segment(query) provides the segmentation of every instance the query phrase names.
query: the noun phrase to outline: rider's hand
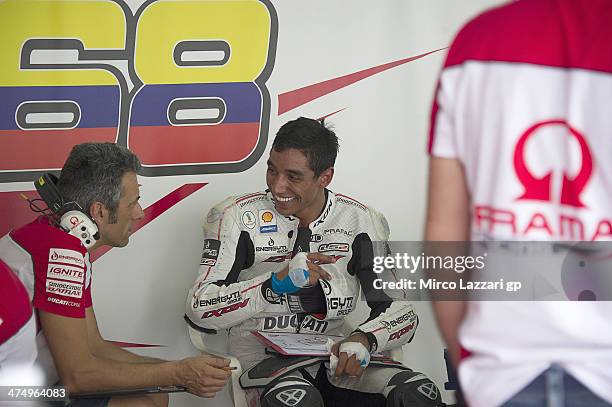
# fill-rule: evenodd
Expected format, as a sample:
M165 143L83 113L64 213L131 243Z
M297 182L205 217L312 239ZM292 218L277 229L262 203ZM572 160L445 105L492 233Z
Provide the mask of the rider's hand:
M317 283L319 279L330 280L332 279L331 275L321 267L318 265L323 264L328 264L335 263L336 259L334 257L317 253L309 253L306 255L307 259L307 265L309 273L308 282L308 286L313 286ZM289 270L289 266L286 266L282 271L276 274L277 280L283 280L287 277Z
M350 377L360 377L365 369L365 366L361 366L361 362L354 353L350 356L344 352L340 352L340 348L343 343L355 342L363 345L368 351L370 348L370 344L365 334L360 332L356 332L339 342L335 343L332 347L331 352L339 359L334 374L337 378L342 375L346 375Z

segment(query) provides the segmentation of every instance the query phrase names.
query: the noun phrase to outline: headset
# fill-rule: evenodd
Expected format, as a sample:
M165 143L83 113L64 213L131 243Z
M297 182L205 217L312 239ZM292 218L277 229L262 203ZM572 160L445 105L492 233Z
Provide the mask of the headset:
M59 225L61 229L78 238L87 249L91 248L100 237L98 228L94 221L89 216L85 214L79 204L73 201L66 203L57 186L58 177L51 173L45 173L34 182L35 187L41 198L48 206L52 213L60 217Z

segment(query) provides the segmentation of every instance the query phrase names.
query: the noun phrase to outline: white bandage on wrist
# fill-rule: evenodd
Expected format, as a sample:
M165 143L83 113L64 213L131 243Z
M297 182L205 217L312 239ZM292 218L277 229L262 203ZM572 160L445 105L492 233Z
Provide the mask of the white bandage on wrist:
M339 349L339 353L346 353L348 357L355 355L360 362L360 366L364 368L368 366L370 361L370 354L366 347L362 343L358 342L345 342L340 345ZM330 368L333 372L336 369L338 361L338 357L331 353L331 349L335 342L329 338L326 343L327 348L330 353Z
M308 279L309 273L307 263L306 253L300 252L289 262L289 269L288 276L291 280L294 285L301 288L308 285L309 277Z

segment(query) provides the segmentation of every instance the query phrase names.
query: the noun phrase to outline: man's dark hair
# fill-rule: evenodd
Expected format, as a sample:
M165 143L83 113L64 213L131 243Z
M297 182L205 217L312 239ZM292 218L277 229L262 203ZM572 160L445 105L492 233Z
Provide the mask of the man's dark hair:
M292 148L296 149L305 154L311 169L317 177L325 170L334 166L339 148L338 139L335 133L329 128L317 120L301 117L288 122L280 128L273 143L272 147L275 151L280 152Z
M125 174L131 172L137 172L140 168L140 162L137 156L125 147L112 143L83 143L73 147L61 171L58 183L58 188L65 202L76 202L88 216L90 206L97 201L105 205L110 212L110 224L117 221L117 209L122 190L122 179Z

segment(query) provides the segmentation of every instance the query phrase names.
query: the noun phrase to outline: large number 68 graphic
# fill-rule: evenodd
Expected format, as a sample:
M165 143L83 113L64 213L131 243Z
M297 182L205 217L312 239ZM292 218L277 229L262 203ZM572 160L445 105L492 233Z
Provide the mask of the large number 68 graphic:
M34 1L19 0L0 2L0 24L3 28L3 35L0 41L0 176L0 182L31 180L33 170L59 169L72 146L83 141L104 141L115 142L118 134L121 97L128 90L117 68L103 62L118 52L124 53L126 33L125 13L118 4L109 2ZM103 21L113 27L109 32L103 31L95 21Z
M0 160L0 183L32 179L32 171L59 169L73 144L85 141L109 141L127 145L142 158L144 176L232 172L246 170L258 160L265 149L270 107L269 95L264 83L271 73L274 58L277 24L274 10L267 0L209 1L147 1L133 17L125 2L105 0L82 2L65 0L49 1L11 0L0 3L0 24L6 28L0 42ZM121 60L127 60L128 70L117 68ZM130 92L125 75L134 86Z
M134 61L136 74L144 84L132 101L128 146L142 159L145 174L149 175L240 171L250 167L261 155L265 147L269 109L269 96L263 84L255 83L259 76L268 76L271 69L268 65L272 23L271 10L258 0L216 2L208 1L190 2L159 1L150 4L137 15L137 24Z

